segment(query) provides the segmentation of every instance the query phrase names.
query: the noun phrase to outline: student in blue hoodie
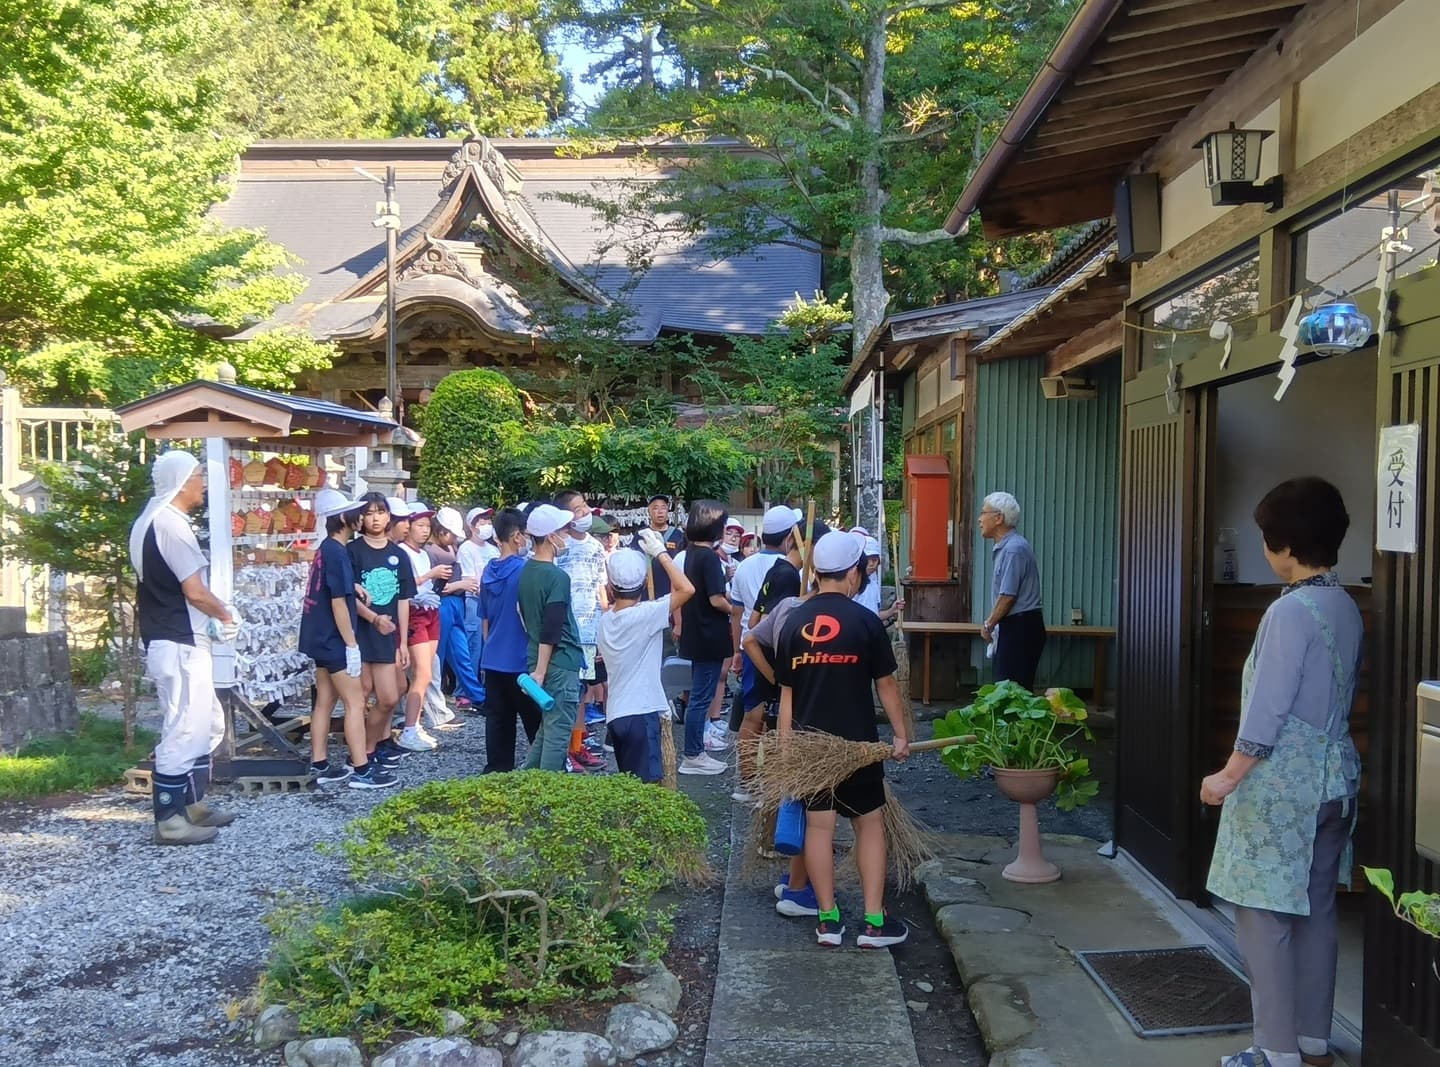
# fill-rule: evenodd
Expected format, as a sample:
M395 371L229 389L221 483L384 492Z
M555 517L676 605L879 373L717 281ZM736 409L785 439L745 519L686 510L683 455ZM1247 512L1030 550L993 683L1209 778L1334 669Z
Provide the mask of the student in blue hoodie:
M483 645L481 667L484 673L487 760L484 774L515 770L516 719L518 715L529 742L533 742L541 722L540 708L518 687L518 676L527 672L528 636L522 624L517 605L519 582L529 542L523 512L507 507L493 517L494 537L501 554L484 569L480 590L480 604Z

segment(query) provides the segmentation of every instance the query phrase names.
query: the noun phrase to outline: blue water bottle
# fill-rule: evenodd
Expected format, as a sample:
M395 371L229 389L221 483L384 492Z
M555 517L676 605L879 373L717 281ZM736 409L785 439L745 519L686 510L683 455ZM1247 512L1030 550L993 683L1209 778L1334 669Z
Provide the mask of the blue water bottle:
M806 812L803 802L794 798L783 801L777 812L774 845L774 850L781 855L794 856L803 853L806 823Z
M526 673L521 673L518 678L518 684L521 690L538 706L542 713L549 712L555 704L555 698L536 683L532 676Z

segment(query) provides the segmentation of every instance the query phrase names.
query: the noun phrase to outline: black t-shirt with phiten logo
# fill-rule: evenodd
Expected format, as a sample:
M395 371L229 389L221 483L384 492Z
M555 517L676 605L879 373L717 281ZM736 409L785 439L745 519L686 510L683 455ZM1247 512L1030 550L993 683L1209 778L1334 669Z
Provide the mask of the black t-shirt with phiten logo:
M792 688L792 727L819 730L855 741L878 741L873 698L873 682L896 672L896 662L885 628L873 612L840 593L820 593L791 610L776 644L775 671L778 684Z

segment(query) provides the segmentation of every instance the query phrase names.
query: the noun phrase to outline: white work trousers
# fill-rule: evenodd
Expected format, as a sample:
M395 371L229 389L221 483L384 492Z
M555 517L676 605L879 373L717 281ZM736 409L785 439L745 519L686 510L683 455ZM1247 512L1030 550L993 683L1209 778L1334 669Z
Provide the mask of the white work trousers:
M150 642L147 649L147 672L154 681L162 717L161 738L155 750L156 771L163 775L186 775L197 761L208 757L223 739L225 727L224 714L214 690L212 661L209 643L204 637L197 637L193 646L162 640Z

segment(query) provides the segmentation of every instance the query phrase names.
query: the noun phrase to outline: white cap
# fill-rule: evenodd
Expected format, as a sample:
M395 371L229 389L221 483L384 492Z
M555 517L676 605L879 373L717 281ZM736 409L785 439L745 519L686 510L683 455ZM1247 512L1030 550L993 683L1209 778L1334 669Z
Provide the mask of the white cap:
M791 509L795 524L799 524L805 521L805 513L802 509L795 507Z
M440 526L458 538L462 539L466 537L464 522L458 510L451 507L441 507L436 514L436 520Z
M398 519L408 519L413 513L412 506L400 497L396 496L391 496L386 498L387 507L392 517Z
M526 534L535 537L547 537L561 530L575 520L573 513L550 504L541 504L530 513L526 525Z
M868 538L868 533L861 528L857 528L849 531L849 535L857 540L863 547Z
M470 509L466 516L466 524L473 526L477 517L493 515L494 509L489 507L481 506L477 506Z
M864 554L868 556L873 556L877 557L881 555L881 546L879 540L873 537L866 536L864 546Z
M869 531L865 527L857 525L851 528L849 532L853 534L857 534L863 537L868 538L870 535Z
M619 549L610 556L606 563L607 573L611 584L620 592L639 590L645 586L648 566L645 556L640 552L633 549Z
M770 508L765 512L762 521L762 533L769 535L783 534L793 528L800 520L792 508L782 505L778 505Z
M833 574L847 571L860 559L863 546L857 538L847 533L839 531L831 531L818 538L813 548L814 569L818 574Z
M342 514L356 509L360 506L358 502L347 497L337 489L327 488L319 491L314 498L313 511L317 518L326 518Z

